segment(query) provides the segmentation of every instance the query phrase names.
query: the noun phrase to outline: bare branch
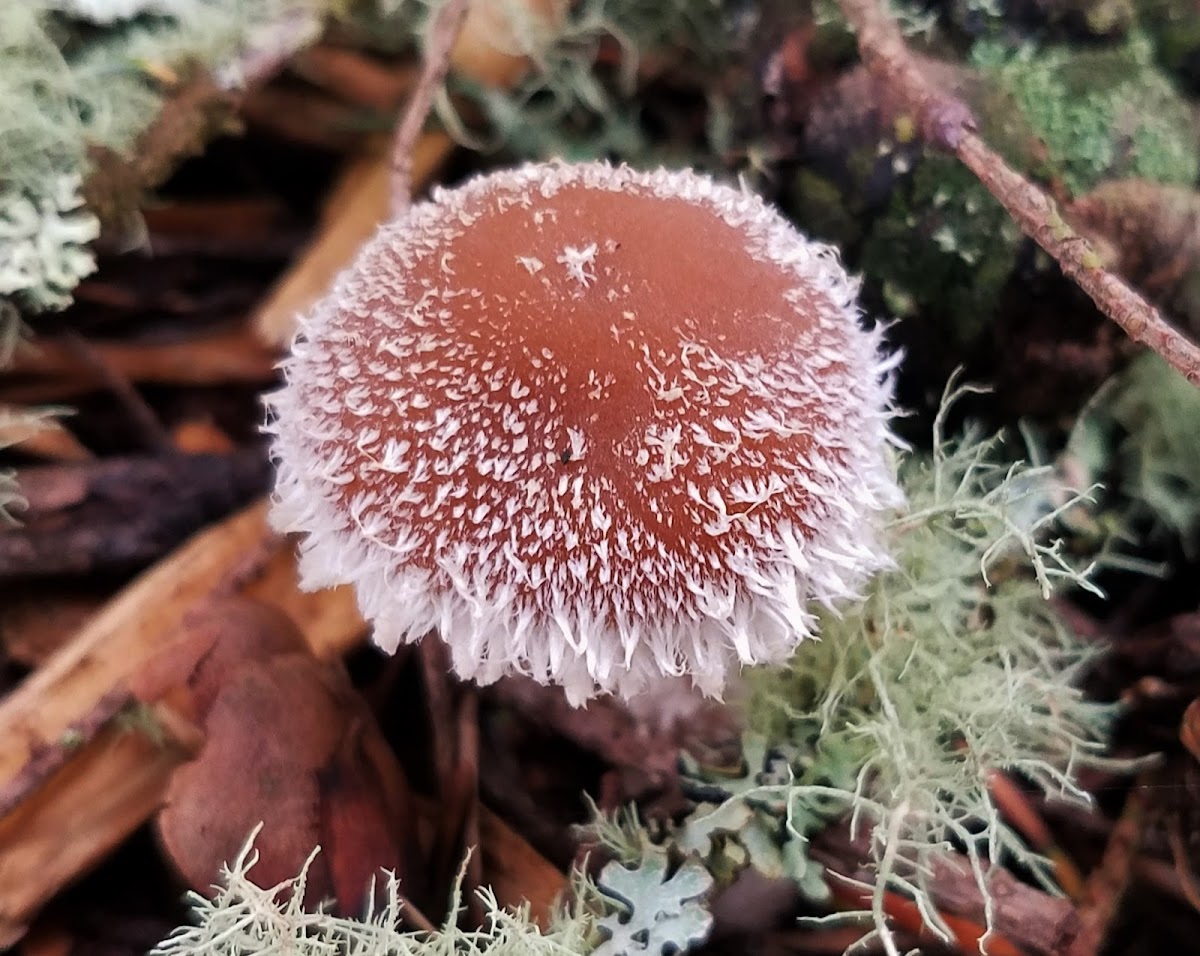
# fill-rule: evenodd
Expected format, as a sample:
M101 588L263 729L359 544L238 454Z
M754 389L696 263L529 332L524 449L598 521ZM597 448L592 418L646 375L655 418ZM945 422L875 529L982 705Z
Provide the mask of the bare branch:
M394 138L392 156L392 213L397 216L407 208L411 200L411 173L413 149L438 92L450 68L451 52L463 27L469 4L468 0L447 0L432 16L425 49L422 71Z
M1063 272L1090 296L1100 310L1121 326L1131 338L1150 347L1195 385L1200 386L1200 347L1167 322L1158 310L1121 279L1101 267L1101 261L1087 240L1068 226L1051 197L1014 170L978 136L974 119L965 103L935 87L918 68L896 24L878 0L838 0L843 13L857 34L860 53L868 68L882 80L908 105L925 140L949 151L968 167L1008 212L1018 226L1058 262Z

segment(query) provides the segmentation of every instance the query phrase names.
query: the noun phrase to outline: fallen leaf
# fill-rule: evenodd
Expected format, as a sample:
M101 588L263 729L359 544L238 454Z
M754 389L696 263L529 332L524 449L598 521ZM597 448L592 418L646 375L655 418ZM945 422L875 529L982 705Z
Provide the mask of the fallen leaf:
M410 895L419 870L410 859L414 845L406 781L370 713L339 665L319 661L307 650L294 624L278 611L249 601L224 601L207 610L213 622L140 674L137 693L152 695L176 684L188 694L187 704L207 737L195 759L175 772L156 822L159 836L171 861L191 887L204 892L216 881L222 863L234 858L256 826L264 825L254 844L259 857L255 876L268 886L295 876L318 844L323 851L310 868L305 903L333 899L340 913L361 913L373 879L385 868L401 876Z

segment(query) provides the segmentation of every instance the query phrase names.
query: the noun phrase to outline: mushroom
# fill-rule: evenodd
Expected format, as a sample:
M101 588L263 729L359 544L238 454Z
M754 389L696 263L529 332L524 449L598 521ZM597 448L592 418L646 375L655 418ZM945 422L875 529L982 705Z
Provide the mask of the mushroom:
M784 660L816 630L811 601L834 606L889 561L878 536L878 513L900 502L888 443L893 357L881 350L881 332L860 327L856 291L832 248L804 238L756 196L691 171L642 171L600 163L546 163L485 175L435 194L380 230L301 324L280 390L268 399L278 480L272 516L278 530L301 533L301 574L308 588L350 582L383 650L439 632L458 675L486 683L512 672L563 685L573 704L610 691L629 698L669 677L687 676L704 694L719 696L732 666Z

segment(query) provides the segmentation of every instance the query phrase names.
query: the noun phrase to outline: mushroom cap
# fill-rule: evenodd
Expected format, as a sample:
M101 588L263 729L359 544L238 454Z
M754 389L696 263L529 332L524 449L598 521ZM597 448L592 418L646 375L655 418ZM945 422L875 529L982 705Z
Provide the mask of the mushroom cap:
M281 389L268 399L278 479L272 519L282 531L301 532L301 578L309 588L351 582L378 644L388 651L437 630L459 675L486 683L513 672L564 685L575 703L608 691L631 697L663 676L688 675L703 692L719 696L731 665L783 661L815 630L811 600L829 605L853 596L866 578L889 562L878 536L878 513L900 502L889 447L892 358L881 350L881 332L860 327L856 290L831 247L809 241L755 196L687 170L642 172L601 163L550 163L485 175L433 196L382 228L301 324Z

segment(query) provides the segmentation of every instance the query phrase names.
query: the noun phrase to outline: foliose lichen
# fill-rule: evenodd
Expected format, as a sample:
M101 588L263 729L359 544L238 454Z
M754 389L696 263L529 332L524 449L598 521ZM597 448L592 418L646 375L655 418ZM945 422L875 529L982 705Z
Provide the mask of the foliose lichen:
M70 293L80 280L94 271L97 263L88 245L99 236L100 224L96 217L85 208L78 175L62 172L46 182L41 193L21 192L14 186L0 186L0 296L11 296L24 308L31 311L60 310L71 302Z

